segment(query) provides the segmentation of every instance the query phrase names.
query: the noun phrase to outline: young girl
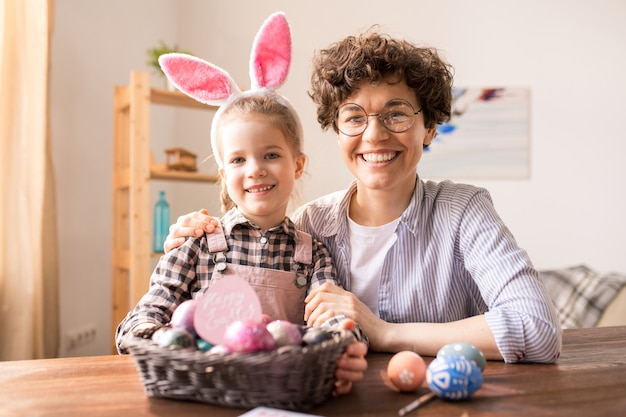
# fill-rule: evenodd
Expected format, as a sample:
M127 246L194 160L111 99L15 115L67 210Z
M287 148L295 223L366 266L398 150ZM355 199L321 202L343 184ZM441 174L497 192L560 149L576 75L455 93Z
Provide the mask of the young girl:
M309 288L316 287L325 282L338 283L328 250L307 234L299 232L286 214L287 206L296 181L303 173L306 157L302 152L295 118L276 93L268 92L263 94L242 96L235 101L222 113L216 129L218 147L223 166L219 171L222 181L222 201L224 214L215 234L189 239L180 247L162 257L153 272L149 291L120 326L119 344L123 351L123 335L141 323L160 324L168 323L175 308L185 300L199 297L208 289L212 282L226 275L234 273L245 278L258 293L264 312L274 319L281 319L300 324L304 323L304 299ZM225 269L221 271L220 258L225 260Z
M149 290L117 328L116 343L121 354L126 352L125 340L128 334L134 334L167 324L177 306L189 299L197 299L217 280L235 274L247 280L259 296L263 312L273 318L304 324L304 300L308 291L325 283L337 284L337 275L327 249L310 235L298 230L285 213L296 182L303 175L306 159L301 147L302 130L298 116L288 100L264 84L244 93L233 91L214 116L211 132L211 142L222 180L222 204L224 213L214 234L189 239L177 249L169 252L160 259L151 277ZM367 349L363 342L349 345L345 356L339 359L337 376L339 381L336 392L340 394L350 391L352 381L360 380L367 365L364 357ZM181 76L192 77L187 73L189 62L200 64L209 75L219 78L225 73L215 74L215 67L208 67L194 57L174 54L161 60L161 64L174 82ZM353 329L354 321L334 319L332 323L338 323L345 328Z

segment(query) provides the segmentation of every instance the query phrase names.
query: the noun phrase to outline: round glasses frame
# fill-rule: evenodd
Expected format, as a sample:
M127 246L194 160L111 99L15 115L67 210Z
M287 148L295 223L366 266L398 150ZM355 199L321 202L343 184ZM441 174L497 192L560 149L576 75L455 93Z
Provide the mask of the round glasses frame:
M400 99L394 99L389 101L383 106L383 110L379 113L368 114L363 107L355 103L346 103L338 107L336 114L335 121L338 130L343 134L351 137L358 136L364 133L368 126L370 117L377 117L382 125L389 131L393 133L402 133L410 129L413 125L418 114L422 112L423 108L415 111L412 105L408 101ZM343 108L350 107L355 109L346 122L341 121L339 117ZM393 108L400 106L408 106L409 112L405 114L401 112L394 112ZM362 118L362 121L353 121L355 116ZM346 123L351 123L351 126L346 126Z

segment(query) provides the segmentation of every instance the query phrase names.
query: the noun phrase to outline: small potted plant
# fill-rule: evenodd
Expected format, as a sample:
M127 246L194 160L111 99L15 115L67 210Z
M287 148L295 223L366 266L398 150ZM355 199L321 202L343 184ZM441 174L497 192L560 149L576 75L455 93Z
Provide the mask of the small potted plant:
M177 53L193 54L190 52L185 50L179 49L177 45L169 46L164 42L160 40L158 47L151 48L146 51L147 55L147 59L146 64L158 74L166 80L168 89L173 91L174 89L173 85L167 79L162 71L158 62L158 58L162 55L168 53L179 52Z

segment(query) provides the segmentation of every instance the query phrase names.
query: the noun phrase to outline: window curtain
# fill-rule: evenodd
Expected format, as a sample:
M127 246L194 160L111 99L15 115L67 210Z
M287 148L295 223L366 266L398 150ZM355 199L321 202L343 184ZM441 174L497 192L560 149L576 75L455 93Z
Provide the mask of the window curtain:
M58 273L54 179L52 167L48 104L50 43L52 30L53 0L0 0L0 360L34 359L58 356L59 323L58 310Z

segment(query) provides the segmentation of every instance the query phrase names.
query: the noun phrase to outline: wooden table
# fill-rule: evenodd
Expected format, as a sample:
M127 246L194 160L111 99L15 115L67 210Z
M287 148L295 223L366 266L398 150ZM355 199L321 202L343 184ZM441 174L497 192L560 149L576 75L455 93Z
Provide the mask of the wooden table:
M488 362L483 386L471 399L459 402L447 402L436 398L408 416L626 416L626 327L568 330L564 331L562 356L556 364L505 364L501 362ZM132 356L101 356L91 357L0 362L0 416L136 416L238 416L247 410L165 399L148 398L144 393ZM396 416L399 409L415 399L417 395L394 392L383 384L380 375L391 355L370 353L368 370L365 380L357 385L349 395L331 399L309 413L324 416ZM416 394L428 393L428 388L420 388Z

